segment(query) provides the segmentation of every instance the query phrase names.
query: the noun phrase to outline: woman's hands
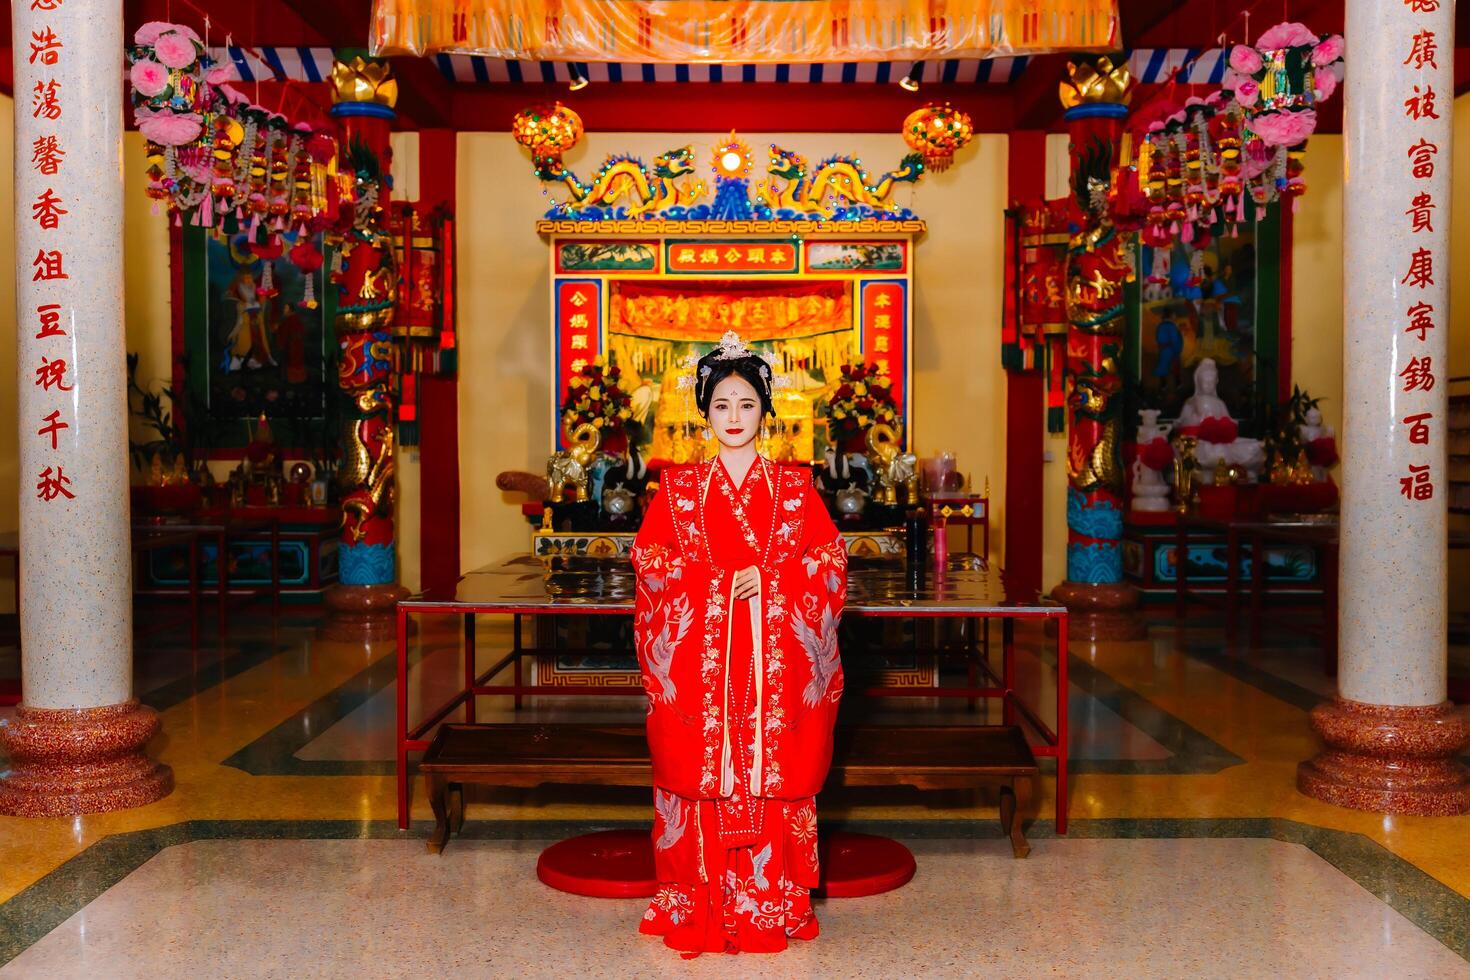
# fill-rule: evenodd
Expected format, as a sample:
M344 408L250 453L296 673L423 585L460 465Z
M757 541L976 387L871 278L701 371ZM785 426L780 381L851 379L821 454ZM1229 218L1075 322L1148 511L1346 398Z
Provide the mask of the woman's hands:
M754 565L735 571L733 581L733 595L735 599L740 600L750 599L758 594L760 585L760 575L758 566Z

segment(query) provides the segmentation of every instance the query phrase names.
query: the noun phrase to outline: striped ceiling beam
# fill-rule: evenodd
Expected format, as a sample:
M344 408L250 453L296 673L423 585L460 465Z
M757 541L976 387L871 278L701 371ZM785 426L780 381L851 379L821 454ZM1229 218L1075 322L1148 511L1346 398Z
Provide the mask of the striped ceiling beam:
M433 57L442 75L450 81L468 85L567 84L573 69L594 83L803 84L893 84L912 70L922 83L960 85L1007 84L1019 78L1030 58L958 59L914 64L885 62L762 65L581 63L508 61L477 56L440 54ZM247 82L282 78L303 82L321 82L330 76L334 50L323 47L218 47L209 49L214 62L229 71L228 80ZM1141 84L1166 83L1180 66L1187 66L1181 83L1219 85L1228 67L1225 49L1173 48L1139 48L1129 53L1129 68Z

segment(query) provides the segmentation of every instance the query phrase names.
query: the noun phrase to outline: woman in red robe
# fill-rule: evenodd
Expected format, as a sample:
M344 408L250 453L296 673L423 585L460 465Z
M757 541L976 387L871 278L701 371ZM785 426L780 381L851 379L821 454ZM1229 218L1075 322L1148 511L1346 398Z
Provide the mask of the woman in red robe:
M811 939L819 932L807 893L818 883L815 796L826 778L832 754L832 731L844 682L836 639L846 586L846 552L805 468L779 466L758 455L755 442L762 420L771 410L772 367L729 332L717 348L698 362L695 398L720 449L712 461L666 468L631 553L638 578L634 638L649 704L647 726L654 776L655 820L652 832L659 889L639 928L686 953L780 951L790 938Z

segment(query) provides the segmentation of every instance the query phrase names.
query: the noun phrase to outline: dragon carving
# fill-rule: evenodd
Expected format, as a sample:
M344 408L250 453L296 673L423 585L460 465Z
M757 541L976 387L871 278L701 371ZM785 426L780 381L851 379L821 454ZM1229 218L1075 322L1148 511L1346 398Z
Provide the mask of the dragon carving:
M565 184L572 194L571 199L561 206L565 211L578 211L592 207L613 208L625 202L630 217L636 218L671 207L691 205L706 194L704 181L685 179L696 170L691 145L659 154L650 170L638 159L624 155L609 156L590 183L584 182L562 164L560 158L549 158L539 161L536 176L544 182Z
M876 211L889 211L889 197L896 183L918 181L923 172L922 157L916 153L905 156L897 169L883 174L875 184L868 184L869 175L854 158L839 156L828 158L810 172L806 159L799 154L771 144L768 171L772 178L761 182L752 191L756 200L773 211L787 210L827 218L832 218L834 209L825 202L830 198L845 200L851 206L863 206Z

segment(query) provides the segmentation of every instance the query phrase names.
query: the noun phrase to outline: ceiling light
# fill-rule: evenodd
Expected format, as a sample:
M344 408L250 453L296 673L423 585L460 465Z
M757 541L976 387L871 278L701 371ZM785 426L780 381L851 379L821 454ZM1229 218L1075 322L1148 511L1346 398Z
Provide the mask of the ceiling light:
M569 85L570 91L575 92L579 91L589 85L589 79L584 75L579 74L575 69L572 69Z
M923 73L923 61L913 62L908 72L897 82L901 88L911 93L919 91Z

